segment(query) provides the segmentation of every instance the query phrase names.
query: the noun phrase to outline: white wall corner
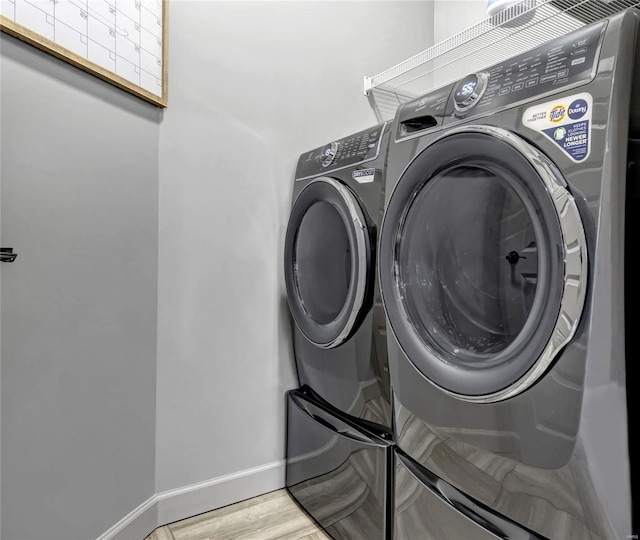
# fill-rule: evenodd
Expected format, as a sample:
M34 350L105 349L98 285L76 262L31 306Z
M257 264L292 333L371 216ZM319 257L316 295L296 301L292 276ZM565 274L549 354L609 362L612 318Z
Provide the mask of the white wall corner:
M142 540L152 532L157 526L157 497L155 494L128 514L99 537L97 540L128 540L137 539Z
M263 465L183 487L163 492L156 495L158 508L158 526L164 525L231 504L285 487L285 459Z
M142 540L158 527L273 491L283 488L285 484L285 459L269 463L212 479L155 494L100 536L97 540Z

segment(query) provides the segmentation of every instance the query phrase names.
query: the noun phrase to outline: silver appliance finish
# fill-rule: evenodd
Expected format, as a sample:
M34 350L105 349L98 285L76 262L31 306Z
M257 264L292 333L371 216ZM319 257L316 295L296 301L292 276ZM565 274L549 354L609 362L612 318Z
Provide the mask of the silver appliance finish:
M395 536L399 540L417 538L544 538L625 539L639 532L632 520L637 472L632 451L637 448L628 417L628 403L633 402L633 331L631 316L637 292L632 267L624 252L638 232L638 159L640 155L640 12L630 9L592 28L589 49L593 56L577 80L563 79L493 107L491 90L463 115L452 104L455 84L401 107L393 124L387 173L386 212L381 234L379 270L383 298L388 318L388 344L397 443L402 459L396 459ZM531 292L527 306L529 317L509 339L487 344L480 352L457 345L470 343L465 329L442 337L456 309L486 315L491 300L477 291L483 302L455 306L454 286L489 285L480 268L498 268L499 260L465 259L463 248L478 253L525 239L509 235L509 220L522 220L529 214L528 234L536 240L502 256L505 289L509 285L509 269ZM589 155L574 161L549 135L527 128L522 121L529 108L585 93L592 97ZM493 230L490 217L501 204L489 196L473 199L483 181L493 189L500 174L503 188L485 194L514 192L512 212L504 212L503 229ZM477 182L451 174L455 167L475 171L485 167L490 173L477 172ZM443 308L441 320L420 299L430 298ZM443 495L445 485L464 495L465 504ZM563 62L551 42L544 55ZM425 293L434 287L440 278L440 297ZM429 200L441 200L450 205L441 211ZM434 214L420 216L413 208L429 208ZM557 42L571 48L572 34ZM436 232L451 235L434 245ZM492 328L470 329L485 337ZM484 244L475 251L472 242L480 238ZM447 280L447 270L460 281ZM447 218L467 213L468 219ZM420 249L430 257L416 257Z

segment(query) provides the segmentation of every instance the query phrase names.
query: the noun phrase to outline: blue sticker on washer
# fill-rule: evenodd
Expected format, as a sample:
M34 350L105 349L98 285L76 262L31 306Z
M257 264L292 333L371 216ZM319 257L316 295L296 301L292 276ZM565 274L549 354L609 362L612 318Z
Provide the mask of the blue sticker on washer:
M522 119L524 126L536 131L543 133L556 143L568 156L574 162L582 162L590 155L590 139L593 97L588 93L581 93L531 107L526 110Z
M582 121L570 125L547 129L543 131L551 137L576 161L582 161L588 156L589 136L589 121Z

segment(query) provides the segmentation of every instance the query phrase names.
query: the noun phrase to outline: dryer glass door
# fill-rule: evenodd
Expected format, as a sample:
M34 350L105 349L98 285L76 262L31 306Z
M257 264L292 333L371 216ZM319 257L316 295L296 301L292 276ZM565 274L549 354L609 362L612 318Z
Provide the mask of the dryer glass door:
M466 128L441 139L426 149L408 166L390 199L381 234L381 284L385 305L395 335L410 360L433 382L448 392L472 401L498 401L522 391L540 376L575 330L583 304L586 274L586 252L584 236L577 208L559 172L545 157L516 135L493 127Z
M289 305L296 324L303 334L314 344L323 348L337 347L349 337L360 322L361 315L371 303L372 249L369 230L362 208L349 188L337 180L329 178L320 178L313 181L301 191L292 208L285 241L285 279Z

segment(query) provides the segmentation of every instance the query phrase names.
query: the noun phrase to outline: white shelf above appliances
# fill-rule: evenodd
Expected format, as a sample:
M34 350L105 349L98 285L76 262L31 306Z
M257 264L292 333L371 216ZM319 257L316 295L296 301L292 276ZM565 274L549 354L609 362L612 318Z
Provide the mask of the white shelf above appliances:
M380 120L385 121L393 118L399 105L482 69L534 48L546 42L629 8L640 6L640 0L523 0L496 14L376 75L364 77L364 93L368 96Z

